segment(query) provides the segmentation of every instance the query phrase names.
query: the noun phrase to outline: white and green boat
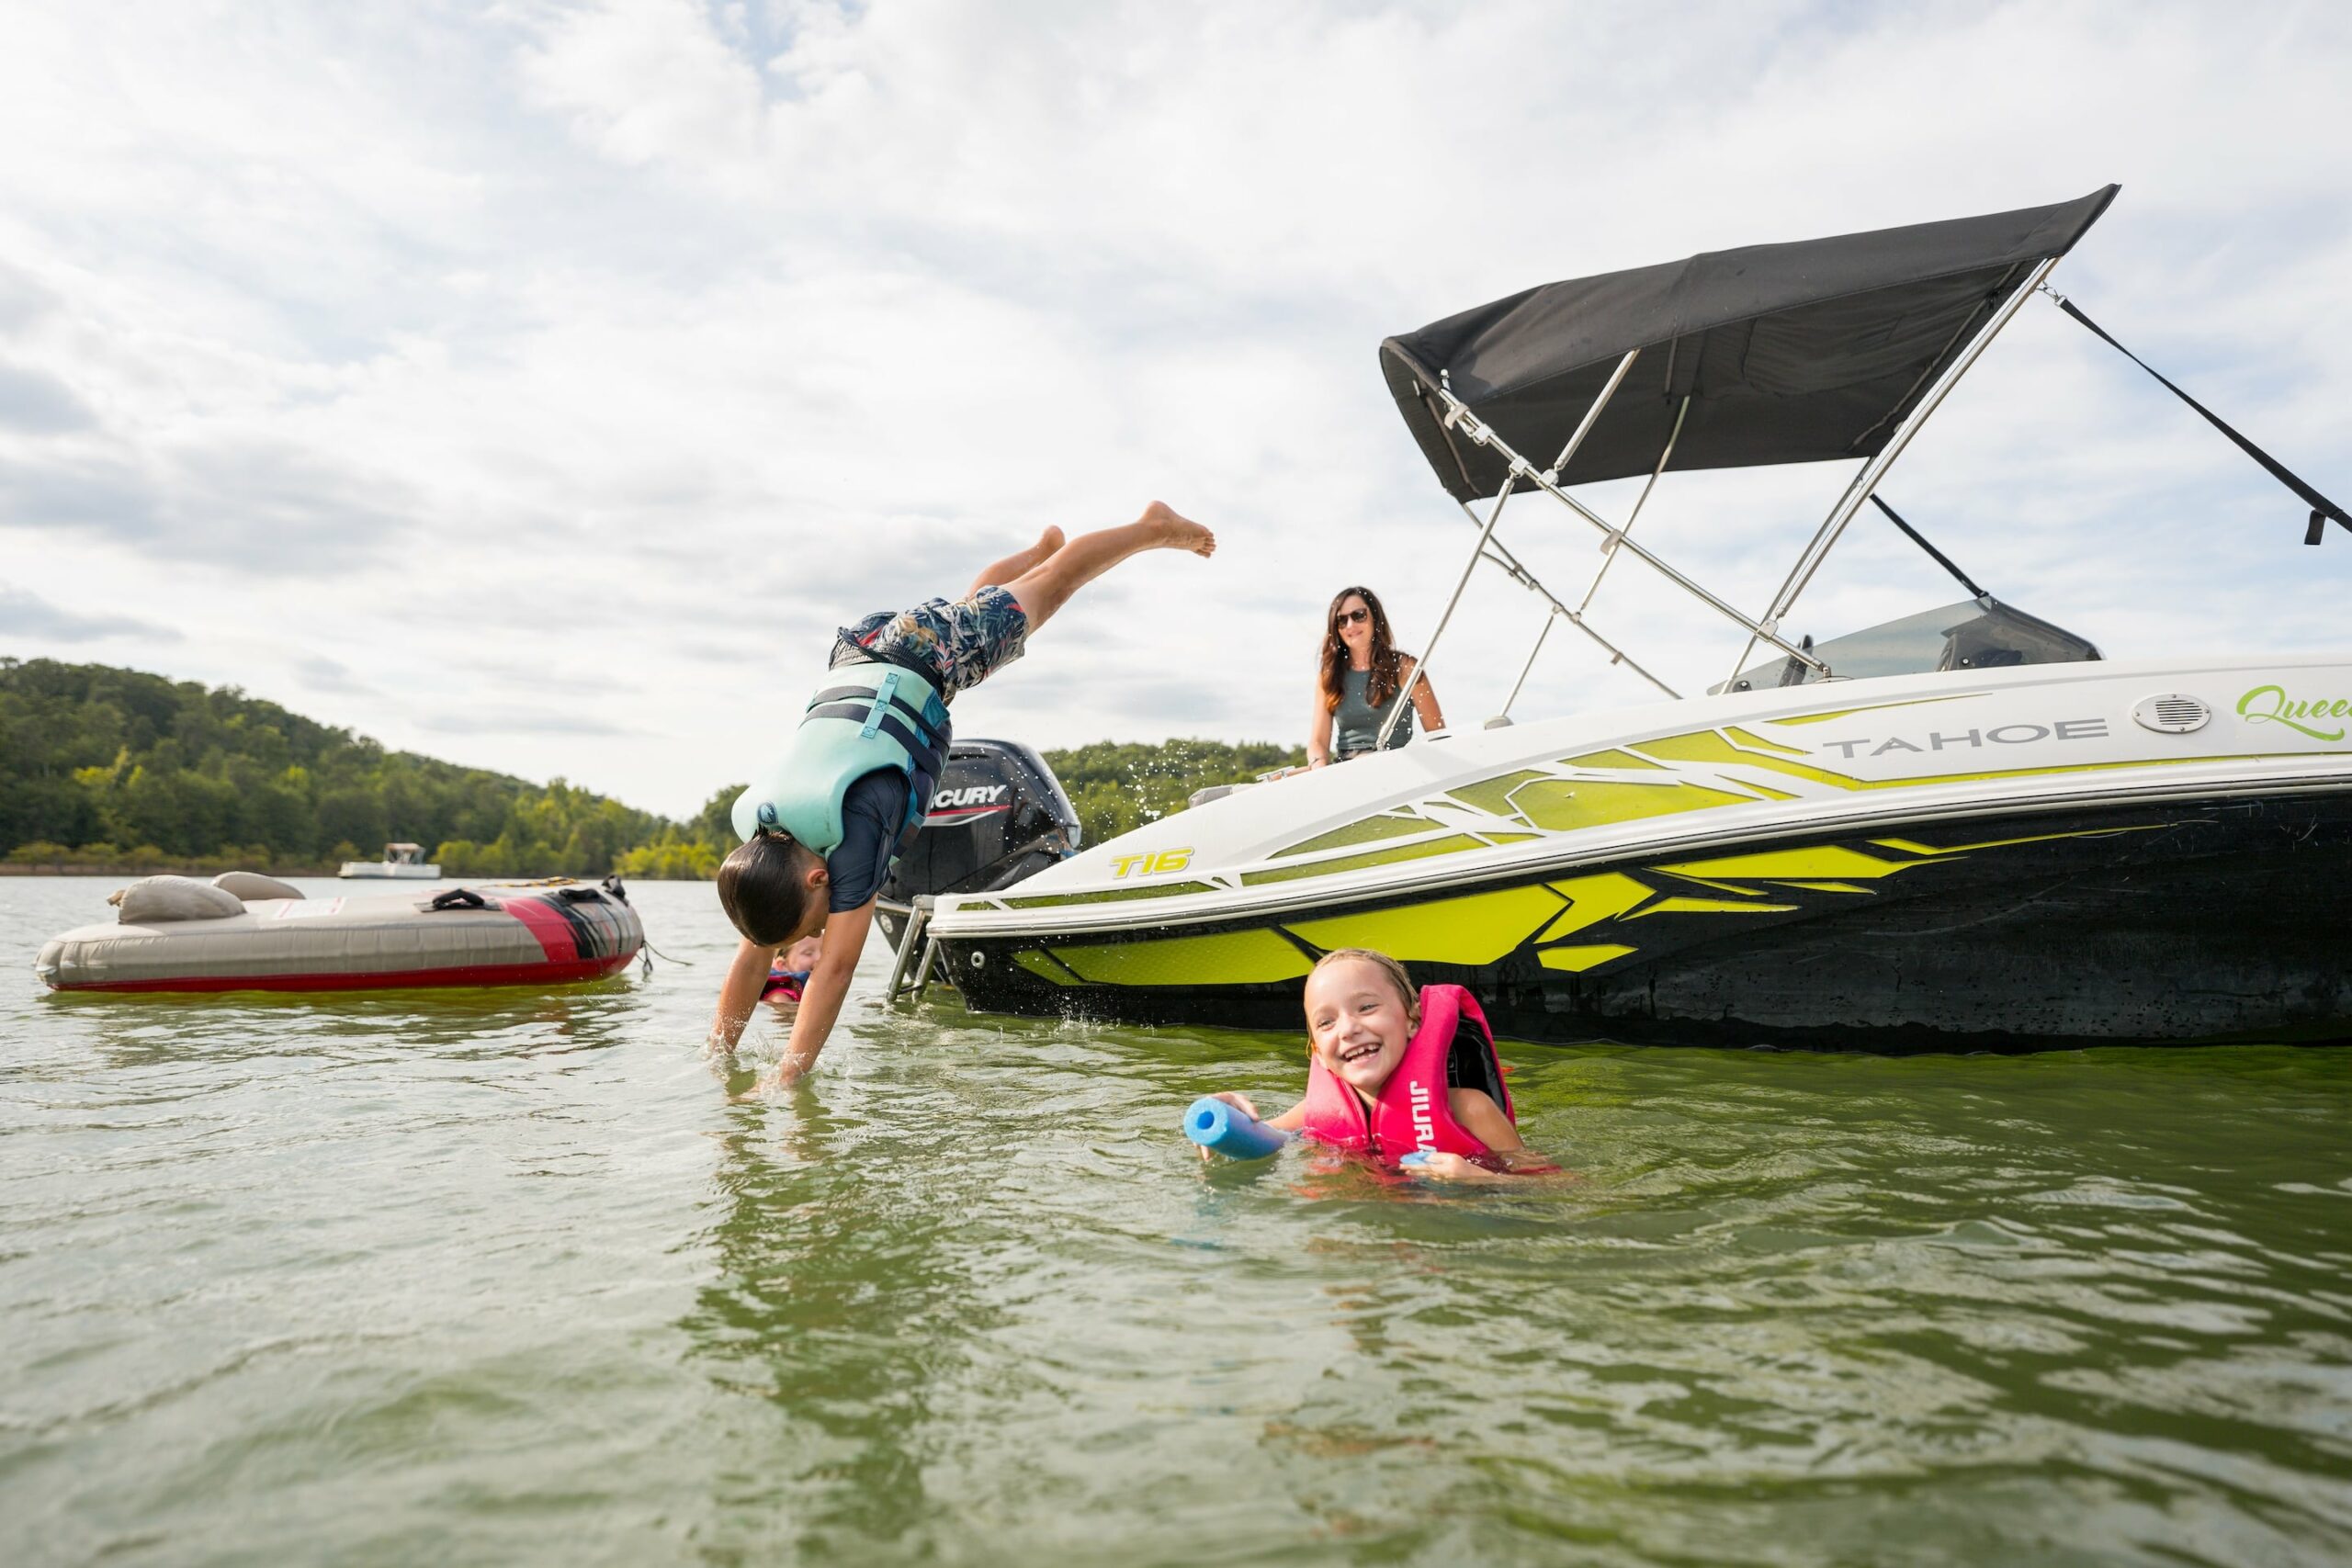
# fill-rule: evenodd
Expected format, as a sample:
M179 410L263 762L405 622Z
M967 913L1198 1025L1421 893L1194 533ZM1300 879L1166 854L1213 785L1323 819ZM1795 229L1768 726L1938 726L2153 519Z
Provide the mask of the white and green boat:
M1321 952L1368 945L1405 960L1418 978L1471 987L1499 1032L1521 1038L1908 1050L2352 1038L2352 656L2105 659L2091 643L1975 589L1960 602L1819 646L1783 632L1799 594L1926 420L2114 197L2114 186L2064 205L1800 243L1756 247L1533 289L1385 343L1383 370L1422 452L1478 530L1470 566L1495 561L1546 603L1544 632L1566 624L1657 689L1646 705L1445 736L1232 794L1065 859L1008 888L940 898L928 928L944 972L976 1009L1294 1029L1301 979ZM1846 457L1860 466L1763 611L1745 614L1644 547L1583 502L1576 487L1612 478ZM1748 648L1714 692L1683 697L1644 671L1590 614L1599 578L1575 602L1554 595L1508 550L1497 526L1515 496L1601 533L1608 553L1662 573L1738 629ZM2310 542L2343 512L2264 457L2312 506Z

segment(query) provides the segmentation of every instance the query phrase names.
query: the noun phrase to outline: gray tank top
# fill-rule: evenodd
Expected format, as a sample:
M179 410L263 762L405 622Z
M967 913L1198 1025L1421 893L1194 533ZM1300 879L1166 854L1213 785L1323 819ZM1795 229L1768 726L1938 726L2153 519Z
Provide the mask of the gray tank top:
M1342 671L1342 695L1334 714L1334 758L1340 761L1375 749L1375 741L1387 709L1372 707L1367 698L1371 671L1349 669ZM1413 736L1414 714L1409 705L1389 738L1389 750L1404 745Z

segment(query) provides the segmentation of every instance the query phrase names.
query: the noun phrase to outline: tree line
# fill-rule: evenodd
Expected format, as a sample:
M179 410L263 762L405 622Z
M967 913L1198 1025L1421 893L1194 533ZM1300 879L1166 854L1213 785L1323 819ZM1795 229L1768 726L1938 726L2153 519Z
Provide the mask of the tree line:
M1212 785L1248 783L1272 770L1306 765L1305 749L1261 742L1235 744L1198 739L1180 739L1156 744L1106 741L1041 753L1066 790L1082 825L1084 844L1092 845L1183 808L1191 794Z
M290 874L330 874L342 860L372 859L389 840L421 843L449 876L622 875L643 878L709 878L735 841L728 816L741 784L719 789L684 822L648 813L557 779L545 784L399 750L242 693L120 668L0 658L0 860L22 868L102 871L254 869ZM1044 754L1069 793L1091 844L1180 808L1192 792L1302 761L1299 749L1184 739L1158 745L1104 742Z

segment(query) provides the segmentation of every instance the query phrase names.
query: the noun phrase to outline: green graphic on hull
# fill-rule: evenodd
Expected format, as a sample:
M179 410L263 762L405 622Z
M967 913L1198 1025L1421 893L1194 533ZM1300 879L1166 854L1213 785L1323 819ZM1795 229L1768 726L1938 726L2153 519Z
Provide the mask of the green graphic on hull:
M1287 929L1321 950L1363 946L1406 960L1408 953L1423 961L1476 966L1496 962L1525 942L1562 908L1562 897L1547 886L1537 885L1328 919L1295 922Z
M1419 814L1399 812L1373 816L1278 851L1275 859L1322 852L1436 829L1441 825Z
M1542 950L1538 955L1540 963L1547 968L1580 973L1634 952L1634 948L1620 944L1592 944L1562 946Z
M1087 982L1114 986L1147 987L1263 984L1305 977L1312 964L1299 948L1274 931L1260 929L1191 937L1175 937L1110 945L1053 947L1049 954Z
M1820 895L1837 901L1870 897L1891 876L2011 847L2154 831L2166 824L2143 824L1939 846L1901 838L1736 853L1435 898L1384 908L1201 935L1155 937L1125 942L1057 942L1012 955L1020 968L1055 986L1179 988L1264 985L1301 979L1311 967L1311 953L1346 947L1369 947L1406 962L1485 969L1525 952L1542 969L1582 975L1637 956L1652 928L1633 923L1662 918L1787 918L1823 907L1794 896Z
M1430 857L1485 847L1485 840L1466 835L1455 835L1325 861L1247 873L1242 877L1243 884L1251 886L1317 876Z
M1566 832L1687 812L1709 810L1726 806L1756 804L1757 796L1668 780L1653 784L1548 780L1525 784L1512 797L1522 817L1538 828L1554 832Z
M1623 915L1650 897L1652 890L1645 884L1623 874L1603 874L1550 885L1568 900L1569 908L1538 935L1538 943L1555 942L1597 924Z
M1687 814L1713 813L1772 803L2014 779L2110 773L2256 758L2200 755L2126 759L1882 779L1863 777L1814 761L1815 752L1760 734L1881 711L1970 701L1984 694L1973 693L1799 715L1661 736L1526 765L1430 796L1399 803L1217 871L1220 885L1250 886L1307 881ZM1882 861L1860 852L1795 851L1810 863L1729 870L1713 861L1660 869L1706 886L1746 895L1750 880L1850 895L1918 862ZM1047 902L1078 905L1209 890L1202 882L1184 882L1154 888L1108 888L1005 900L1008 908L1029 908ZM2281 697L2278 721L2335 715L2335 702L2289 704Z
M1211 891L1211 885L1193 881L1179 882L1087 893L1002 897L1001 902L1007 908L1027 908L1062 906L1076 903L1106 903L1184 895Z

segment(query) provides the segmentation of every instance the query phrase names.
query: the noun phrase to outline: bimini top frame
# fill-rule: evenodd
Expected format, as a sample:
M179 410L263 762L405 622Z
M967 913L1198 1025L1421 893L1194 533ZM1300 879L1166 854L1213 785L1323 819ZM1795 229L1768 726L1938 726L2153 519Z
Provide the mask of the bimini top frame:
M1478 559L1491 558L1548 602L1547 620L1566 619L1667 694L1675 694L1585 622L1584 615L1616 555L1629 553L1748 633L1741 665L1760 641L1826 676L1821 661L1781 637L1777 626L1889 467L2022 303L2115 197L2111 185L2070 203L1860 234L1702 254L1688 261L1543 286L1385 341L1380 354L1390 391L1442 486L1463 505L1491 497L1477 547L1430 641L1433 650ZM1749 617L1629 537L1642 505L1664 472L1841 458L1865 459L1761 616ZM1603 535L1604 561L1573 609L1545 590L1493 536L1505 502L1522 490L1542 490ZM1638 474L1648 479L1623 526L1611 525L1569 493L1569 486ZM1522 454L1574 423L1557 459L1541 469ZM1398 722L1413 694L1408 682L1383 733Z

